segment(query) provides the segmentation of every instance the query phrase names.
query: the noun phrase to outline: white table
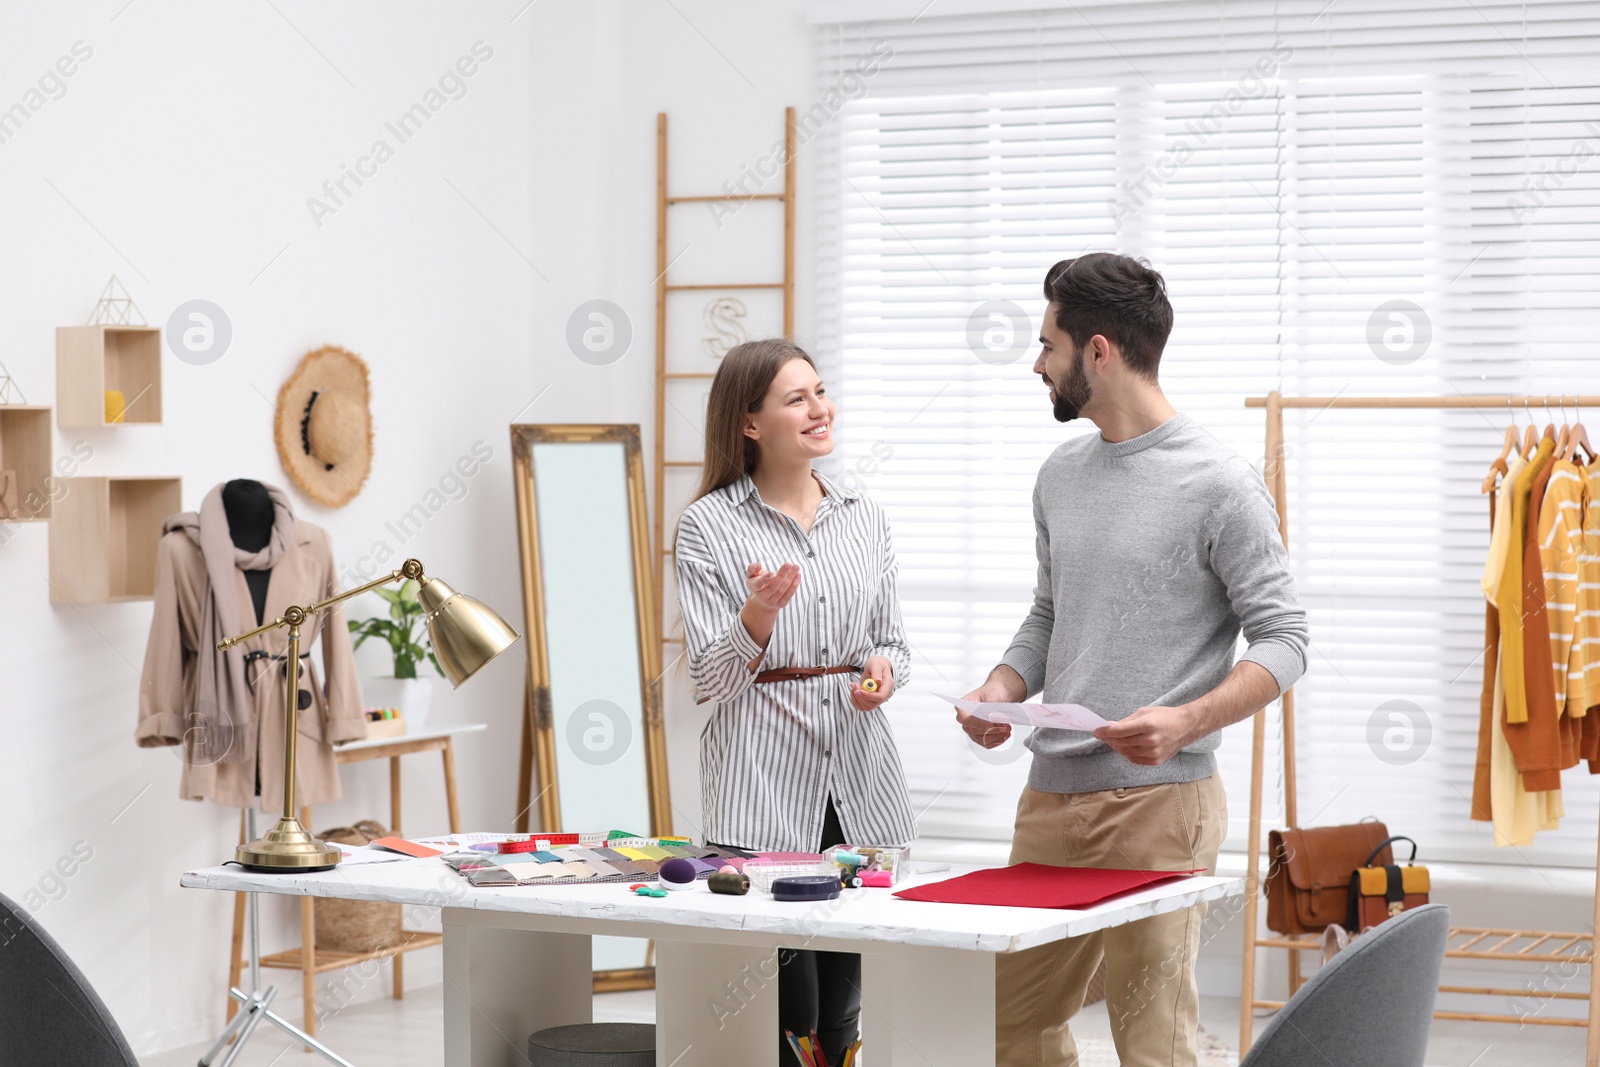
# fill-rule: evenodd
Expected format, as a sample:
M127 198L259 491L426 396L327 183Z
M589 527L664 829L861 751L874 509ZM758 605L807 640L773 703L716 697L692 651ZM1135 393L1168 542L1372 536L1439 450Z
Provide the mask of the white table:
M451 1067L525 1067L528 1036L543 1027L592 1021L590 937L608 935L656 939L658 1064L662 1067L741 1067L769 1062L777 1028L776 948L780 947L856 952L863 956L863 1038L873 1067L993 1067L996 956L1242 893L1242 878L1199 877L1157 886L1083 911L939 904L901 900L882 889L850 890L834 901L783 904L756 890L741 898L712 894L702 885L661 898L638 898L623 883L473 888L436 858L356 866L313 874L266 874L219 866L183 874L184 887L371 900L442 909L445 946L445 1063ZM959 866L906 884L940 880L974 868Z

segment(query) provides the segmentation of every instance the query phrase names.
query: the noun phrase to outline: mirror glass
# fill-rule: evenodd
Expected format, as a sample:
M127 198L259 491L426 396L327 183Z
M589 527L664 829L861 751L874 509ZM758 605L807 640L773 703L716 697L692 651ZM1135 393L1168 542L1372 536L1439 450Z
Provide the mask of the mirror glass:
M649 835L651 826L644 742L644 724L628 488L623 442L543 442L532 445L548 650L552 724L562 831L572 832L614 829Z

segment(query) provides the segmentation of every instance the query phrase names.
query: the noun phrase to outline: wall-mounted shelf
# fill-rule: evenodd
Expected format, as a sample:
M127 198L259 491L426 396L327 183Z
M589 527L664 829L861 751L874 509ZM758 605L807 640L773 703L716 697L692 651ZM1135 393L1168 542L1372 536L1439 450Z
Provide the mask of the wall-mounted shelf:
M153 599L158 546L164 520L181 510L181 479L162 477L82 477L62 480L65 490L54 504L49 539L50 600L55 603L106 603Z
M0 405L0 470L14 473L18 515L8 518L0 505L0 521L46 521L51 515L50 492L44 481L51 473L52 453L51 407L32 405Z
M162 422L161 357L160 327L125 325L90 325L57 328L57 399L58 425L63 428L79 428L129 424L152 425ZM121 392L125 406L124 415L115 422L107 421L106 394L110 389Z

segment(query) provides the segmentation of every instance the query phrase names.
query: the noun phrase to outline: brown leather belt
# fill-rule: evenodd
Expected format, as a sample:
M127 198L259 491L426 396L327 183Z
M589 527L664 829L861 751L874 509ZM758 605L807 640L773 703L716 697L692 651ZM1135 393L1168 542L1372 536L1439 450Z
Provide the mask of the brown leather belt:
M756 674L753 684L762 684L849 673L860 673L863 667L855 665L840 665L828 667L794 667L765 670ZM696 701L697 704L708 702L710 697L703 697Z

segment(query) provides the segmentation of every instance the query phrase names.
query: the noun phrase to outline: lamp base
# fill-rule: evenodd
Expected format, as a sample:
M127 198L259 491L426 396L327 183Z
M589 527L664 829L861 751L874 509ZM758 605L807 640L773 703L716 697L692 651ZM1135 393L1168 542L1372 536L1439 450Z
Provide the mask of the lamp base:
M285 815L263 836L248 844L238 846L235 859L238 863L251 870L282 873L297 872L305 873L332 869L343 855L337 846L315 840L294 817Z

